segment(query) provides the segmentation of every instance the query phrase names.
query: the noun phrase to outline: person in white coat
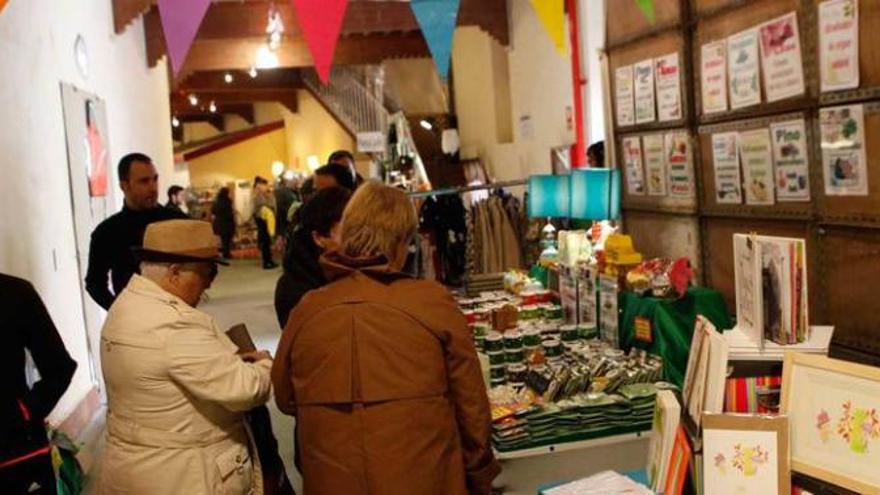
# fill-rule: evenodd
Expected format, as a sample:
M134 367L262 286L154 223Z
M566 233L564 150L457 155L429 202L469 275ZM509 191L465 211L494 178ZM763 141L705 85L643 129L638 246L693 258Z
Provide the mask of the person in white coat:
M146 230L143 247L135 252L141 263L142 275L135 275L111 308L102 331L101 357L108 398L107 439L99 485L101 494L262 494L259 463L243 413L266 402L270 395L271 357L264 351L242 354L209 316L195 308L216 275L219 254L210 223L192 220L172 220L151 224Z

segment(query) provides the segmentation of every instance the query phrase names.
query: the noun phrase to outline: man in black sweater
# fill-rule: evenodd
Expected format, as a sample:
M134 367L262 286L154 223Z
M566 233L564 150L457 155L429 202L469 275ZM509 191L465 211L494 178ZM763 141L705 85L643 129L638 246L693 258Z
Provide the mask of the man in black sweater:
M131 251L133 247L142 247L145 230L149 224L159 221L188 218L183 213L162 207L158 203L158 175L150 157L135 152L122 158L118 166L118 176L125 198L125 203L122 210L100 223L92 234L90 247L88 271L85 279L87 291L100 306L108 310L119 293L123 290L134 273L139 273L139 267ZM108 272L112 281L113 292L108 288Z
M40 485L43 493L55 493L55 481L44 421L69 385L77 365L70 357L41 299L29 282L0 273L0 330L4 338L4 345L0 347L0 491L7 493L25 493L33 483ZM40 377L32 387L28 388L25 371L25 348L30 352Z

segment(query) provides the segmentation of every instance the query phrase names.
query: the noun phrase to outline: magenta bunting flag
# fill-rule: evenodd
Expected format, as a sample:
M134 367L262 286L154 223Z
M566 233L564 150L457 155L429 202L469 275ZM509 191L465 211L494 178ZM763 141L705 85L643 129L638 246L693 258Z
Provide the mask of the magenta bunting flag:
M315 68L321 81L326 85L329 80L331 67L335 50L342 26L348 0L292 0L293 5L307 44L313 57Z
M211 4L211 0L158 0L158 5L167 47L174 74L178 74L195 39L199 28Z

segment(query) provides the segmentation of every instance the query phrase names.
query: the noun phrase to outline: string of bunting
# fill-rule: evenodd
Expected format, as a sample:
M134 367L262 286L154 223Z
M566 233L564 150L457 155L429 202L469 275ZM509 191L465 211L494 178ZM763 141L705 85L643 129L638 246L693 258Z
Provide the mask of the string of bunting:
M412 10L419 24L432 56L439 75L444 81L448 80L453 38L460 4L460 0L411 0L411 6Z
M8 1L9 0L0 0L0 12L2 12L2 11L6 5Z
M560 55L565 56L566 52L565 30L566 20L564 5L564 0L530 0L531 3L541 23Z

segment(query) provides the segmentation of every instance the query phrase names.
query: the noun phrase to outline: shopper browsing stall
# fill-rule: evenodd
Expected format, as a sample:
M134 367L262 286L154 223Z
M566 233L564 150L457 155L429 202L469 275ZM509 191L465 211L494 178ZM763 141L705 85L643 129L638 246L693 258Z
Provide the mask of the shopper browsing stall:
M352 198L343 215L340 251L326 254L321 260L332 283L307 295L293 312L278 348L278 360L272 371L277 403L284 412L296 415L306 494L321 494L382 492L387 493L488 494L499 470L490 446L490 413L479 364L466 322L449 293L436 283L414 280L400 273L418 221L406 193L374 183L365 183Z

